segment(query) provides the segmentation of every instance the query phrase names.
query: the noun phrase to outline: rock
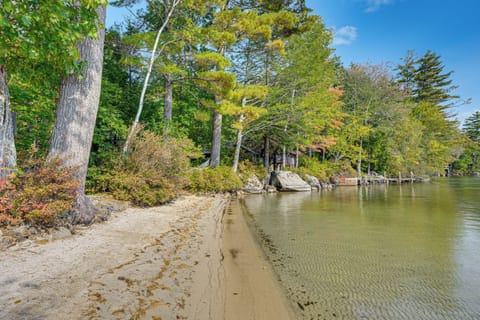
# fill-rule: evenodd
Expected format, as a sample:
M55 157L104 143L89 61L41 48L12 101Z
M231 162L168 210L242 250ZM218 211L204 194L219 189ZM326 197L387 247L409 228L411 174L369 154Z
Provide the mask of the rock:
M271 173L271 179L270 184L276 187L281 191L291 191L298 192L311 191L311 186L303 180L295 173L288 171L276 171Z
M332 179L335 185L338 186L358 186L359 182L359 179L356 177L337 176L336 176L335 175Z
M271 185L267 185L265 189L267 193L274 193L278 191L277 188Z
M318 191L321 189L321 185L319 179L313 176L307 175L306 176L306 181L312 188L312 190L315 189Z
M320 185L322 189L327 190L334 189L332 188L336 185L329 183L321 182Z
M4 250L10 247L15 245L17 241L16 240L14 237L3 235L0 239L0 251Z
M51 235L51 239L54 240L58 240L67 238L71 236L72 234L72 232L68 229L64 227L61 227L56 230L52 230Z
M108 220L112 212L120 212L126 210L129 206L129 202L125 201L116 200L110 197L104 196L87 196L93 204L95 208L95 213L94 222L102 222Z
M243 191L247 193L257 194L259 193L263 193L265 192L264 185L258 178L256 175L252 175L245 181Z

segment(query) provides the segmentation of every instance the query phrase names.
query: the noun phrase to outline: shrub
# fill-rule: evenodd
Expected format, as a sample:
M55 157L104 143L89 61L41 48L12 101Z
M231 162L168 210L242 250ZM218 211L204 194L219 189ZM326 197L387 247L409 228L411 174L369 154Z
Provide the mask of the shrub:
M239 170L239 176L243 183L244 183L253 175L257 176L260 180L261 180L267 177L267 173L263 165L256 165L251 162L252 161L246 160L239 163L238 172Z
M221 192L226 192L235 191L242 188L243 184L239 177L233 172L231 167L224 166L220 166L215 168L196 168L191 170L187 176L189 181L188 189L193 192L197 193L202 192L208 193Z
M184 138L176 138L165 135L159 135L145 130L138 133L132 142L131 147L127 155L119 154L117 163L111 168L103 170L96 168L89 169L88 191L93 192L104 192L111 193L115 199L130 201L134 204L141 206L151 206L163 204L173 199L188 183L183 174L190 168L190 157L200 157L201 153L194 145L191 140Z
M77 194L79 185L73 176L73 170L70 168L60 168L60 160L50 160L29 169L5 180L0 183L0 224L18 224L23 222L40 226L50 227L56 224L59 218L67 215L73 210L74 204L74 200Z
M303 179L307 175L313 176L317 178L321 181L326 182L328 181L333 172L328 163L322 162L315 158L305 157L300 158L299 168L294 169L291 171L297 172Z

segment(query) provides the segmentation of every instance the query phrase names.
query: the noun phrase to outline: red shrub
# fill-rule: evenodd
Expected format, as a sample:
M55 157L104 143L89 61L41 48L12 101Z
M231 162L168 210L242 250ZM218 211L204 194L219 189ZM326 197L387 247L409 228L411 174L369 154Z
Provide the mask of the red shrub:
M41 165L0 182L0 225L11 224L16 224L24 222L34 225L49 226L54 225L61 216L66 215L73 210L74 200L78 190L78 183L73 177L71 168L63 168L59 169L59 161L54 160L48 161Z

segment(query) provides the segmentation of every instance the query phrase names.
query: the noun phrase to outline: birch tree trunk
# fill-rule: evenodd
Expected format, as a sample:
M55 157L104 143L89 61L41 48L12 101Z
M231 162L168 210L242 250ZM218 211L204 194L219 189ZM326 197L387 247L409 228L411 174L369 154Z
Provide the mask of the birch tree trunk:
M241 129L240 128L237 132L237 139L235 151L234 156L233 167L233 171L237 173L240 156L241 147L242 143L243 135L243 130ZM243 123L245 118L244 114L243 116L242 114L240 118L240 123ZM246 103L244 98L242 101L242 107L244 107Z
M164 109L164 120L169 121L173 120L172 119L173 97L173 82L172 75L168 74L166 75L165 76L165 82Z
M103 57L105 13L105 7L101 6L96 10L99 18L98 25L97 40L88 37L79 44L80 60L87 63L83 76L71 75L62 80L54 129L50 148L49 157L60 158L64 166L75 168L75 178L79 181L80 186L75 205L75 209L71 222L87 224L93 220L94 207L86 197L84 191L87 170L96 118L98 109L101 87Z
M162 25L157 33L152 51L151 53L146 76L143 85L136 116L133 123L126 140L123 150L124 153L127 153L130 144L136 131L136 128L139 122L141 114L143 110L144 101L146 92L149 82L150 77L152 72L154 62L156 57L156 53L161 36L176 8L182 0L173 0L170 5L167 15Z
M14 169L16 165L16 152L14 140L14 129L13 116L10 107L9 93L7 83L7 74L4 66L0 66L0 178L6 178Z

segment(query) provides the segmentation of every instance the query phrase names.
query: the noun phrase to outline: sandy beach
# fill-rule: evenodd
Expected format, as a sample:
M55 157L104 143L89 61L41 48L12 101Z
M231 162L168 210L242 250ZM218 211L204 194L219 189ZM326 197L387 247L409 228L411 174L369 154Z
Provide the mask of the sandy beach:
M168 205L148 209L132 208L113 214L109 221L80 229L76 234L64 239L47 242L43 241L20 243L0 253L0 319L229 319L293 319L288 303L261 251L252 236L238 207L229 205L230 199L225 196L185 196Z

